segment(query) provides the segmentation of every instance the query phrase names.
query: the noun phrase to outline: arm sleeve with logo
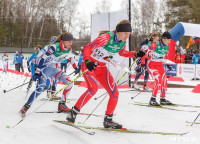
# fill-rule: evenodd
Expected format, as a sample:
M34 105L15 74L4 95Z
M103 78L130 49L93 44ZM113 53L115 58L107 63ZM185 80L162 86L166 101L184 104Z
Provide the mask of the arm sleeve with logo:
M110 35L108 33L104 33L106 34L103 34L96 38L96 39L85 46L84 45L83 52L83 60L85 61L86 59L90 59L90 57L91 53L94 49L107 44L108 43L110 39Z
M124 45L124 47L120 50L118 54L121 56L125 57L129 57L130 58L135 57L135 52L131 51L128 51L124 48L126 48L126 45Z
M156 43L152 43L146 50L146 54L149 55L150 52L151 54L151 52L156 50L157 44Z
M38 65L38 68L41 69L43 65L45 60L56 51L56 46L55 45L51 45L45 54L43 54L41 59Z

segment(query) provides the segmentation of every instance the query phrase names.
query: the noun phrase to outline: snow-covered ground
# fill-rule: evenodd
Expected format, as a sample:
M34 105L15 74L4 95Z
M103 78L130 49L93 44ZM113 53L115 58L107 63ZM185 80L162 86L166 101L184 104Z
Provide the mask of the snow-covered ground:
M74 128L53 122L52 120L66 120L66 114L62 113L53 113L45 114L32 112L43 103L40 99L46 97L46 91L35 101L30 109L29 108L28 114L30 114L27 118L14 128L11 127L21 120L18 112L27 100L31 92L25 100L27 85L17 89L4 93L3 90L9 90L23 83L26 77L10 73L4 74L0 71L0 111L1 109L0 118L0 144L56 144L60 143L65 144L137 144L200 144L200 125L193 125L191 128L185 121L193 121L200 111L198 108L174 107L178 109L191 110L195 110L198 112L185 112L163 109L138 106L129 104L134 101L141 102L148 102L152 93L145 92L141 93L133 100L130 98L138 93L134 91L120 92L119 101L115 113L114 120L120 123L125 127L131 129L178 133L190 132L183 136L172 136L168 135L146 134L123 133L115 132L110 132L95 130L87 130L91 132L94 131L97 133L92 136L84 133ZM170 88L168 90L167 99L175 103L193 105L200 105L200 94L191 93L192 88ZM94 126L102 127L103 117L96 117L92 116L83 124L87 126ZM103 97L97 100L91 99L80 112L90 113L102 99ZM57 109L58 102L49 101L36 111L56 111ZM79 97L86 89L75 85L68 99L78 99ZM96 114L104 115L106 108L109 95L94 112ZM88 116L78 115L75 123L82 124ZM94 97L97 97L104 93L105 89L100 89ZM76 101L70 101L66 104L70 107L74 105ZM63 85L58 85L57 90L61 89ZM32 87L32 91L35 87L35 83ZM24 82L28 82L29 78ZM199 119L196 121L200 121L200 117ZM118 90L122 91L122 89ZM60 97L61 93L59 93Z

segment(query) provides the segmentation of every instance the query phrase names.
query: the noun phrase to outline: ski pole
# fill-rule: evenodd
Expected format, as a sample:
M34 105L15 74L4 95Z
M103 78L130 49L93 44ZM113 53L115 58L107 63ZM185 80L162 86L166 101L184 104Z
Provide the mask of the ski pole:
M92 114L98 107L103 101L107 96L108 94L106 91L102 96L106 94L107 94L99 103L93 110L90 114ZM117 85L119 83L126 74L128 72L125 72L120 78L117 82ZM129 71L134 64L135 64L138 59L137 58L129 68ZM83 123L83 124L88 120L91 115L88 115L88 116Z
M138 92L138 93L134 96L130 98L133 99L139 95L141 93L145 91L146 90L142 90ZM151 86L155 81L154 81L150 83L147 87Z
M191 126L193 126L193 125L196 121L200 115L200 112L192 123Z
M107 93L106 91L105 93L104 93L98 97L94 98L94 100L97 100L98 99ZM122 83L117 86L120 86L124 84L124 83L131 79L132 78L129 78L123 82Z
M23 120L29 116L41 107L47 102L54 96L61 92L63 90L76 80L85 73L86 73L88 69L85 70L85 71L80 74L70 82L57 92L53 95L50 97L44 102L40 105L34 110L24 117L11 128L13 128L20 124Z
M146 90L142 90L138 92L135 96L131 97L131 99L133 99L139 95L141 93L145 91ZM149 87L156 81L154 81L150 83L147 87ZM166 72L167 73L169 70Z
M121 81L126 74L126 73L130 74L131 73L125 72L119 79L117 82L117 84ZM105 95L107 92L104 93L98 97L96 98L93 99L96 100ZM135 63L138 59L137 58L129 68L130 71L131 68ZM121 84L119 86L123 84L127 81L129 80L129 79L125 81Z
M26 77L23 83L24 84L27 78L28 77ZM20 90L20 92L22 88L21 86Z
M89 118L92 114L98 107L104 100L107 96L107 94L99 103L92 111L87 117L83 123L84 124ZM105 95L107 93L106 91Z
M55 96L56 95L67 87L76 80L80 77L85 73L86 73L88 69L87 69L84 71L75 78L61 89L52 96Z
M4 93L8 92L20 87L29 83L28 81L27 83L25 83L14 88L9 90L3 90Z
M120 82L123 77L128 73L126 71L117 82L118 84ZM136 60L140 60L138 59L137 58L129 68L129 71L133 65L138 61Z
M74 71L67 76L69 76L73 74L74 73L76 72Z
M25 99L27 98L29 91L32 86L33 81L32 78L31 78L28 85L26 94Z

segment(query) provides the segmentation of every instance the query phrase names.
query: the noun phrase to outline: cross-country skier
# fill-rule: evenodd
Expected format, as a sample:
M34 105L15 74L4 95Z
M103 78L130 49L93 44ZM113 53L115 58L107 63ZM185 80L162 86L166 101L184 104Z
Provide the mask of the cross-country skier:
M81 70L84 71L87 69L89 70L84 74L84 78L87 84L87 90L82 94L78 100L75 105L67 116L67 120L70 122L74 123L76 118L76 116L80 111L81 108L90 100L92 96L94 96L98 89L97 81L104 87L109 94L110 97L108 102L107 109L105 115L103 124L105 128L114 128L118 129L122 128L122 125L117 123L112 120L113 114L118 101L118 98L119 94L117 86L112 75L106 66L107 60L106 62L105 58L110 57L118 53L120 56L132 58L133 57L142 57L145 53L141 51L137 51L136 53L132 51L130 51L130 52L126 50L126 41L129 37L131 33L132 30L130 22L127 20L123 20L116 26L116 30L102 34L98 37L92 42L83 47L83 60L81 66ZM97 65L96 63L98 63L98 67Z
M146 55L145 54L142 58L137 61L137 71L136 69L137 73L136 76L133 82L132 87L133 88L136 90L140 90L141 89L137 86L137 82L140 77L143 73L144 71L144 84L143 89L146 91L150 91L150 90L147 86L149 75L149 73L146 66L147 62L147 60L148 60ZM140 45L142 46L142 50L145 51L144 49L146 45L150 46L153 42L159 41L159 33L155 32L154 32L150 34L149 34L148 38L143 41Z
M34 52L30 58L28 59L27 63L28 71L31 72L32 75L36 74L35 73L36 68L38 67L38 63L41 58L41 55L45 54L47 52L48 48L49 45L48 45L43 48L42 46L39 45L33 49L37 52ZM56 81L52 78L48 77L46 83L45 88L43 89L47 90L47 98L52 97L52 100L53 99L59 99L60 97L53 96L55 97L53 97L51 96L55 93L56 89ZM28 92L31 87L33 82L33 79L31 79L28 85L27 90ZM50 42L50 43L54 42L57 38L57 36L52 36Z
M167 80L165 71L163 67L163 62L164 64L165 59L169 52L169 45L171 38L171 34L168 32L164 32L162 35L161 40L154 43L149 46L148 47L146 51L148 56L147 68L149 72L155 80L155 85L153 89L152 96L149 103L150 105L159 106L159 105L156 100L156 96L160 87L161 87L161 91L160 104L163 105L169 105L173 104L169 101L165 99L166 92L167 88Z
M46 81L48 77L52 77L59 81L64 83L66 85L71 82L71 80L69 76L61 70L59 66L62 59L66 58L67 56L71 55L72 48L71 47L73 40L73 35L69 33L64 33L60 35L59 35L57 39L57 40L50 44L48 49L46 53L42 55L37 69L36 70L35 75L31 76L33 80L38 79L38 82L35 90L30 96L26 104L21 108L20 113L24 117L26 113L35 99L41 94L44 88ZM63 111L67 111L70 109L65 105L67 97L72 89L73 83L72 83L67 87L65 88L63 92L61 101L59 102L58 109L60 112ZM74 69L76 70L78 69L76 66L73 56L71 58L71 62Z

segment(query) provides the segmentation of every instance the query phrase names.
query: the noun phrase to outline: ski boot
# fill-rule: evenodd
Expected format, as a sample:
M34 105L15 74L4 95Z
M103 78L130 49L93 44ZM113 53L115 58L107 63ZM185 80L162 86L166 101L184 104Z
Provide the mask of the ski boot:
M143 91L147 91L150 92L152 90L146 86L142 88L145 90Z
M25 117L26 113L30 107L30 105L26 104L21 108L21 110L19 112L21 116L21 117Z
M156 98L157 97L151 97L149 104L149 105L154 106L161 106L157 103Z
M161 98L160 101L160 105L173 105L173 103L172 103L168 100L164 99L166 98Z
M55 94L54 92L53 94L51 90L47 90L47 98L49 99L50 97L50 101L59 100L61 100L61 97L54 95Z
M58 105L58 113L65 112L69 112L71 109L67 107L65 103L67 102L63 101L60 101Z
M54 101L61 100L61 97L57 96L55 96L53 95L51 99L50 100L50 101Z
M133 89L139 91L140 91L140 89L135 82L134 84L133 82L132 87Z
M74 123L76 118L76 116L80 111L78 108L74 107L69 111L69 113L66 118L67 121L71 123Z
M117 129L121 129L122 127L122 125L112 120L112 116L114 115L105 115L103 124L104 126L104 128L108 128Z
M151 90L149 87L145 86L143 88L144 91L150 92Z

